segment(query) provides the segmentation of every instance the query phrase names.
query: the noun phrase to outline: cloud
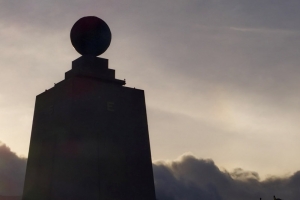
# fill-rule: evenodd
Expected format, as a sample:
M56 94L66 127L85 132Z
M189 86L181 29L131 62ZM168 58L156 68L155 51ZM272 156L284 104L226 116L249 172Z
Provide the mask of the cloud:
M23 187L27 160L26 158L22 158L18 156L13 152L5 144L1 143L0 148L0 195L18 195L22 194Z
M291 176L285 177L279 177L273 176L261 181L258 173L237 168L230 172L224 169L222 170L210 159L199 159L190 154L186 154L173 161L160 161L153 164L154 178L155 182L156 194L158 200L197 200L201 199L218 200L236 200L241 199L246 200L261 199L271 199L274 194L283 199L294 200L299 199L300 191L299 192L300 182L300 170ZM0 149L0 195L11 196L21 195L22 193L27 159L19 157L13 152L5 144L1 144Z
M300 182L300 171L297 172L289 177L279 177L273 176L261 181L258 173L237 168L231 172L219 169L212 160L208 159L207 160L195 158L193 155L185 154L179 160L158 162L154 163L153 166L156 190L156 195L158 200L197 200L201 199L220 200L236 200L241 199L246 200L261 199L271 199L273 195L285 199L294 200L299 199L300 191L299 192Z

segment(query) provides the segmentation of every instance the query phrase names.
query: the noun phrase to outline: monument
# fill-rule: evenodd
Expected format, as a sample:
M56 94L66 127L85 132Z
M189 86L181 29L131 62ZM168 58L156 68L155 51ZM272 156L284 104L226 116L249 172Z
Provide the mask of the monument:
M147 120L144 91L134 88L124 87L126 81L115 79L115 71L108 68L108 59L96 57L103 53L109 47L111 39L111 31L105 22L96 17L89 16L79 19L74 25L71 31L71 41L74 47L82 56L72 62L72 69L65 73L65 79L36 97L35 107L28 160L22 200L155 200L155 194Z

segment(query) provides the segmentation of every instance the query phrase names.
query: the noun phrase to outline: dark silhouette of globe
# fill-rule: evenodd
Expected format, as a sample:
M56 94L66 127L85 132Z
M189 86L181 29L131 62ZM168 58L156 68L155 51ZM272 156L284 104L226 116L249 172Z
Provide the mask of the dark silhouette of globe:
M71 30L70 34L71 42L74 47L78 53L82 55L97 56L105 52L109 46L111 41L111 34L110 30L108 26L104 21L97 17L93 16L88 16L80 19L74 24Z

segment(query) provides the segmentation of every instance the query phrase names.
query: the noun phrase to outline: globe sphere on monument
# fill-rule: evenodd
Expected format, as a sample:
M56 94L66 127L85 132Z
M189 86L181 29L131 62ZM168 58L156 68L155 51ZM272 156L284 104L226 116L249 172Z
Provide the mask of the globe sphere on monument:
M78 20L73 26L71 30L70 35L71 42L74 47L78 53L84 56L98 56L105 52L109 46L111 41L111 32L107 24L101 19L97 17L93 16L87 16Z

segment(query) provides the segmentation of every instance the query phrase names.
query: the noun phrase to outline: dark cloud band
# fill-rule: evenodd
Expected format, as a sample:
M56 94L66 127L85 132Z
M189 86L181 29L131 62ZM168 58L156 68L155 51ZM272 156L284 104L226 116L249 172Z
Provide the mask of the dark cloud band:
M299 199L300 191L299 192L300 182L300 171L289 177L279 178L280 177L275 177L260 181L258 173L249 171L245 171L239 168L232 172L222 171L216 166L212 160L208 160L198 159L191 155L183 155L179 161L165 162L156 163L153 165L156 189L156 195L159 200L197 200L201 199L220 200L228 200L237 199L250 200L262 198L263 199L271 199L275 193L275 196L284 199L295 200Z
M218 168L212 160L198 159L191 155L183 155L180 160L169 162L158 162L153 164L157 200L197 200L201 199L220 200L227 200L236 199L251 200L260 198L265 199L270 199L274 194L282 199L297 200L300 194L299 188L300 186L300 171L289 177L279 178L275 176L262 181L260 181L258 173L245 170L238 168L232 172L222 171ZM12 196L21 195L22 193L27 159L19 157L13 152L5 144L1 144L0 149L0 195Z

